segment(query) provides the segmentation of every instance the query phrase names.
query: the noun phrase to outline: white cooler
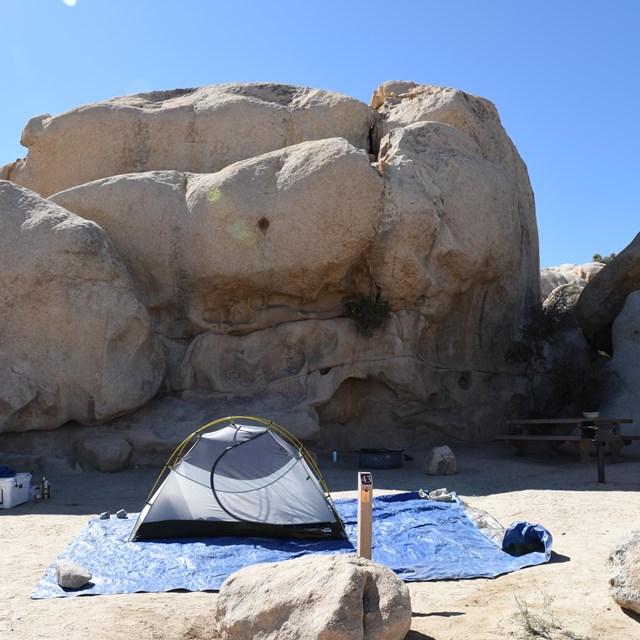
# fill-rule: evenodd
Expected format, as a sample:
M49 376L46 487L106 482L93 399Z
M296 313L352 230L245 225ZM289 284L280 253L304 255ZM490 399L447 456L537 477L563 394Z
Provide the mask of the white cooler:
M0 478L0 508L7 509L25 502L29 501L29 492L31 477L31 473L17 473L15 477L9 478Z

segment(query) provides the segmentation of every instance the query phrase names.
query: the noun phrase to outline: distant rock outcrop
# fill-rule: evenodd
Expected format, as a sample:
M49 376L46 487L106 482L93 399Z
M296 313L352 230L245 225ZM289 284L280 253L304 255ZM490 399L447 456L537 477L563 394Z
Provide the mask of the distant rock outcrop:
M552 291L558 287L564 285L576 285L583 289L605 265L599 262L592 262L581 265L566 264L541 269L541 288L542 300L545 301Z
M30 121L23 136L29 156L2 169L2 176L51 198L47 200L9 182L1 183L0 208L16 218L13 235L0 237L6 303L0 310L0 323L14 338L1 354L0 385L9 401L0 402L0 432L51 429L71 420L86 424L105 423L148 402L155 394L196 394L199 407L213 418L235 404L234 415L256 406L309 442L335 448L433 445L444 433L469 442L490 439L501 427L511 405L522 400L524 385L520 372L504 361L505 346L515 337L527 309L541 299L534 199L525 167L490 101L452 89L391 81L376 90L371 108L347 96L312 89L271 84L237 84L127 96ZM360 333L344 307L349 300L391 306L390 318L370 336ZM189 420L168 400L155 439L180 441ZM120 435L128 428L121 458L141 462L139 421L129 416L118 421ZM82 444L85 463L97 467L94 441ZM74 243L57 246L73 230ZM25 234L38 230L38 244Z

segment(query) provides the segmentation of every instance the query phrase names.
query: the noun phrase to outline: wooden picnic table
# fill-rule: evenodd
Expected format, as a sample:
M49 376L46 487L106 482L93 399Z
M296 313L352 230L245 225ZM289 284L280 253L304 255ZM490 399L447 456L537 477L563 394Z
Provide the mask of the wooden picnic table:
M545 432L551 432L555 427L562 426L600 426L610 428L616 428L623 424L631 424L633 421L629 418L608 418L604 417L588 418L582 417L580 418L555 418L533 419L519 419L507 420L507 424L518 426L523 433L528 433L533 430L537 430Z
M538 441L546 443L548 452L555 453L562 444L568 444L578 448L581 462L588 462L590 455L591 443L595 442L598 456L598 476L600 482L604 482L604 474L603 447L608 444L612 460L617 458L623 446L631 443L631 441L640 439L639 435L626 435L621 433L621 425L633 423L631 418L581 418L514 419L507 421L510 433L498 436L496 440L504 440L515 446L520 455L527 455L529 443ZM580 432L576 433L577 427Z

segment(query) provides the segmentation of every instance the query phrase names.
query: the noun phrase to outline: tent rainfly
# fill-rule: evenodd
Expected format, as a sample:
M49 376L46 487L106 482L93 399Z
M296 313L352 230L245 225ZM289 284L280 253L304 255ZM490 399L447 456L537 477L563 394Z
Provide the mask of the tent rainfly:
M130 536L129 541L190 537L243 536L346 539L346 533L316 464L298 441L281 426L260 418L232 416L209 423L191 435L176 449L155 484Z

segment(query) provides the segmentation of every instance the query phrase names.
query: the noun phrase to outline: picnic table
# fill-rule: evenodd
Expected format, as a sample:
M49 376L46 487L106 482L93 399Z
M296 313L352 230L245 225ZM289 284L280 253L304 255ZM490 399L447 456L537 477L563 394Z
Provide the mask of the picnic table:
M604 447L608 445L611 458L615 460L624 446L640 438L638 435L627 435L622 433L620 425L633 423L631 418L606 418L602 417L588 418L576 418L518 419L507 421L509 434L497 436L496 440L504 440L515 446L520 455L527 455L530 442L545 442L550 453L555 453L561 445L566 444L574 446L579 450L581 462L587 462L590 457L591 444L595 442L598 462L598 482L604 482Z

